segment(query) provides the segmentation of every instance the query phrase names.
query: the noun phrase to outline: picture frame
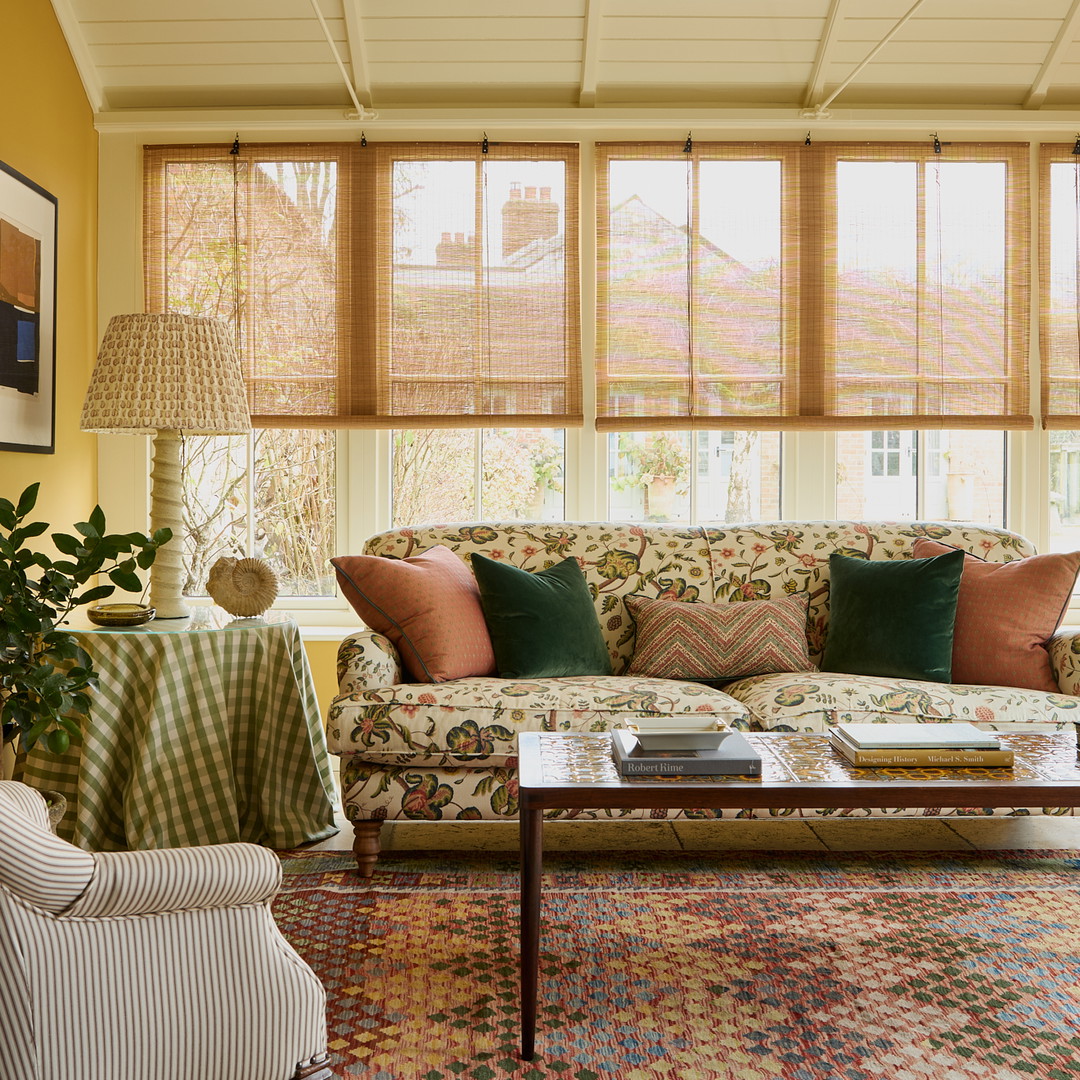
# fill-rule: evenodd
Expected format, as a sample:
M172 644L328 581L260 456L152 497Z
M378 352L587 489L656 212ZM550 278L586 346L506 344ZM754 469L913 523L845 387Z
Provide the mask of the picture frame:
M58 198L8 165L0 161L0 450L48 454L55 453L55 387L56 287Z

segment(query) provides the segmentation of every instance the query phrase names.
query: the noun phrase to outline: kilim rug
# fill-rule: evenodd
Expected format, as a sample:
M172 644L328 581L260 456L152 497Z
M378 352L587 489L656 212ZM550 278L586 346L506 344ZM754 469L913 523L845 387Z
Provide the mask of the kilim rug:
M285 857L285 882L274 909L281 928L328 988L330 1044L337 1076L375 1080L846 1080L1078 1080L1080 1076L1080 852L900 853L549 854L545 856L537 1056L531 1063L518 1060L518 881L516 856L386 853L369 883L358 879L350 856L314 853Z

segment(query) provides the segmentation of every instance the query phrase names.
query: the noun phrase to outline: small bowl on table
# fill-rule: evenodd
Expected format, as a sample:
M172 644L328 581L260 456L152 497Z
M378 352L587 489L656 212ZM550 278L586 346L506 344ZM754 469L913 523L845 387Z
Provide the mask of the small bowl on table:
M95 604L88 608L86 613L89 620L96 625L106 627L118 627L142 625L155 617L156 609L146 605L134 603L112 603L110 604Z
M666 751L716 750L724 739L733 733L724 722L715 720L703 720L697 723L689 722L678 724L655 722L635 718L620 725L630 731L636 738L642 750L649 752Z

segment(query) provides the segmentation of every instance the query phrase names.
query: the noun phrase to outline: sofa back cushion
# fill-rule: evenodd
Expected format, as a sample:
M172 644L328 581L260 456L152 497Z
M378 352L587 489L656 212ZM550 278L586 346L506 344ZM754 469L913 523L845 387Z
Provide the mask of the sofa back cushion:
M624 674L634 651L634 624L623 604L623 598L632 593L660 599L712 600L713 592L709 553L704 528L618 523L514 522L422 526L390 531L371 537L364 546L365 554L405 558L436 545L443 545L468 562L474 552L532 572L547 568L571 556L579 562L594 603L614 675Z
M1042 554L1007 564L987 562L965 553L953 640L952 679L955 683L1000 685L1058 692L1046 645L1064 617L1080 567L1080 552ZM947 545L921 538L912 545L915 559L939 557L950 549Z
M340 586L349 603L370 628L388 637L394 643L412 682L441 682L462 677L494 674L495 662L475 580L452 552L439 545L401 560L361 556L342 556L332 559Z
M806 624L808 593L800 592L768 600L742 604L654 600L636 595L625 597L625 604L636 625L635 651L627 674L686 680L724 681L772 672L805 672L814 669L807 654Z
M611 662L598 623L592 597L576 559L562 559L550 567L531 572L474 551L471 560L500 678L514 679L600 675L611 675Z
M1025 538L1006 530L960 523L912 522L861 522L841 521L779 521L705 529L716 601L745 601L773 598L801 590L810 593L808 624L809 658L820 666L828 626L829 560L833 553L876 560L911 558L914 540L922 536L974 553L992 563L1008 562L1034 554L1034 548Z

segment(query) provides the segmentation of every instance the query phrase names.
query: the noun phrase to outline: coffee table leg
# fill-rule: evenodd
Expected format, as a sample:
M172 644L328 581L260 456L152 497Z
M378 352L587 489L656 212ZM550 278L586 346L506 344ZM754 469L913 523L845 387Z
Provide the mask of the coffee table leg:
M539 931L542 859L542 810L519 808L520 866L521 893L520 904L520 969L521 1057L525 1060L532 1060L534 1053L539 965Z

